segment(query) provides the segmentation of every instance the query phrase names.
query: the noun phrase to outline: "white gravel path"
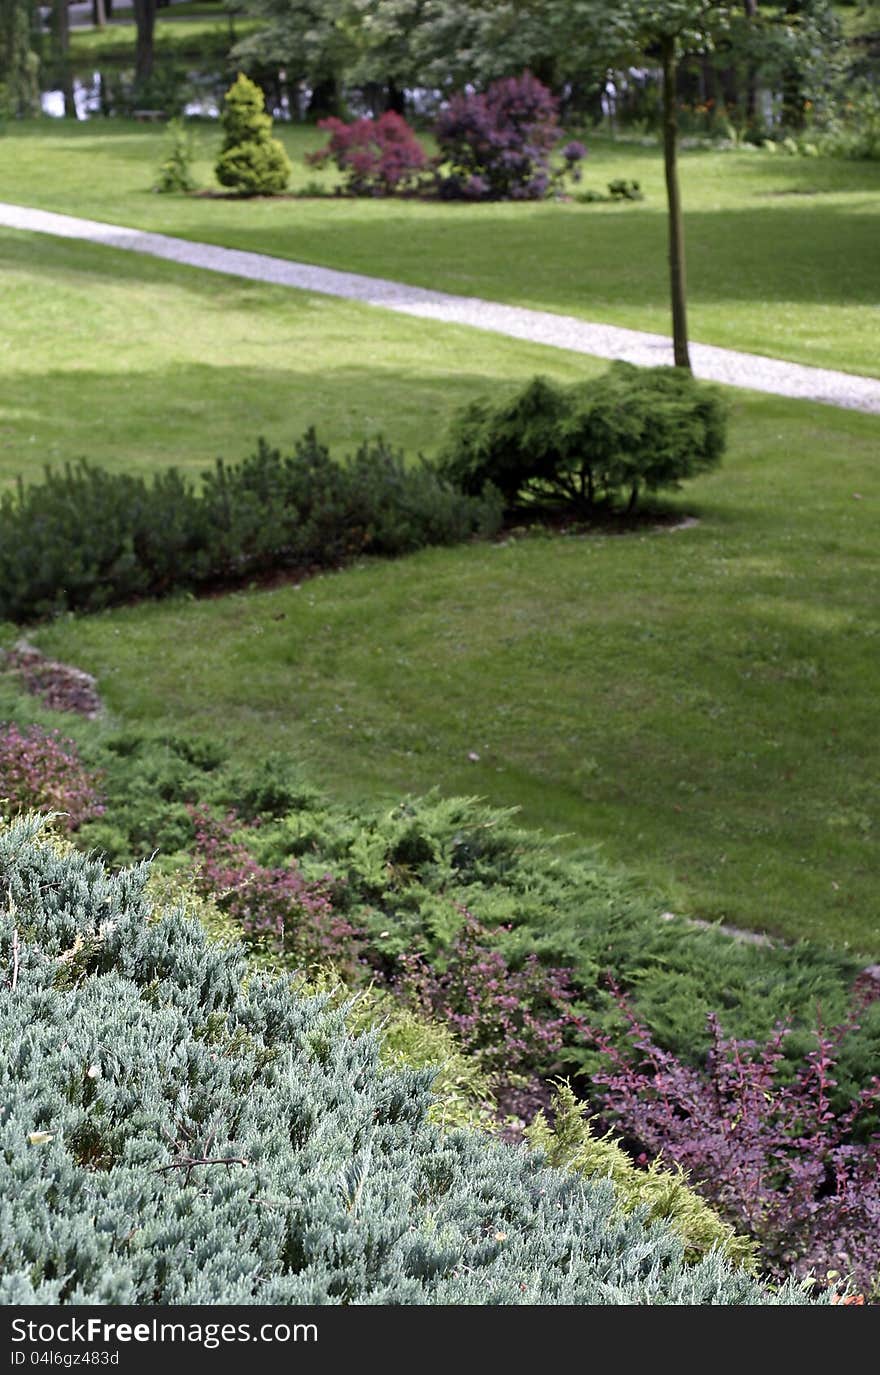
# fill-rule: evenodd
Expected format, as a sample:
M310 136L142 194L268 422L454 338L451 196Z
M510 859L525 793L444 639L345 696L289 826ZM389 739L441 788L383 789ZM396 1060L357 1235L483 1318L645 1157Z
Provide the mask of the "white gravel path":
M319 267L260 254L221 247L0 202L0 226L82 240L162 258L211 271L357 301L433 321L465 325L556 348L645 365L673 363L671 341L666 336L585 321L570 316L433 291L393 281ZM810 400L880 415L880 380L702 344L691 344L692 371L700 378L788 397Z

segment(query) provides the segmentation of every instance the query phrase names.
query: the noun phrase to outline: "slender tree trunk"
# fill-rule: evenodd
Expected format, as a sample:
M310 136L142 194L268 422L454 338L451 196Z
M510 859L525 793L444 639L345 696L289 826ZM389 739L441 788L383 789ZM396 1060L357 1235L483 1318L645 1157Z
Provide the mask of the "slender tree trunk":
M67 0L53 0L52 13L53 43L64 102L64 114L66 118L77 119L72 73L70 69L69 56L69 14Z
M93 0L92 11L93 26L97 28L105 28L108 16L106 0Z
M684 235L677 164L676 69L676 41L674 37L664 37L662 41L664 157L668 208L668 234L674 357L675 366L690 370L686 310L686 285Z
M393 77L389 77L386 90L386 103L385 108L396 113L401 116L405 116L406 106L406 98L405 91L399 87Z
M134 0L134 8L136 28L135 80L139 85L149 80L153 72L154 58L154 33L156 10L156 0Z
M754 64L749 56L747 63L746 76L745 106L747 119L750 124L754 122L757 112L757 82ZM758 0L744 0L744 10L747 21L751 24L757 19L758 9Z

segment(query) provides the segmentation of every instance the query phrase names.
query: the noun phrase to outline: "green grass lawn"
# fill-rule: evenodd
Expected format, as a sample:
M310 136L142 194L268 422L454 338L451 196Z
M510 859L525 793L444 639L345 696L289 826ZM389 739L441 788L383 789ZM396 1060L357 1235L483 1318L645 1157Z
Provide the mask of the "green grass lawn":
M236 461L250 452L260 434L289 445L313 422L333 449L354 449L363 439L384 432L411 451L433 447L453 405L548 368L569 381L602 369L601 362L458 327L432 328L420 321L365 306L190 269L117 250L0 230L3 329L0 333L0 484L39 476L45 463L83 457L119 470L172 465L201 469L220 456Z
M8 125L0 143L0 198L287 257L629 326L669 332L662 164L658 148L591 138L584 184L602 189L611 177L637 178L646 190L646 201L628 205L528 204L461 206L411 202L279 199L253 202L153 195L150 189L163 147L163 131L115 120ZM694 339L880 376L877 321L880 272L880 165L754 152L690 151L681 158L687 233L691 329ZM279 130L295 163L295 187L317 179L330 186L336 173L317 175L303 163L303 154L321 143L321 132L297 127ZM219 131L201 126L198 174L209 185Z
M794 935L809 934L880 954L876 896L877 819L876 666L880 633L876 520L880 491L877 418L734 392L730 452L723 468L674 499L676 509L700 515L695 528L633 535L529 540L427 553L398 564L373 564L292 587L209 600L146 605L40 628L35 638L48 651L97 673L112 713L124 723L221 734L246 759L263 750L288 750L337 795L381 797L438 787L523 806L526 820L569 834L572 846L599 841L606 856L663 888L673 908ZM453 408L478 393L513 386L537 370L566 380L604 366L591 359L83 245L6 232L0 237L7 305L3 339L2 474L37 473L43 460L86 455L119 468L205 463L217 453L239 458L259 432L285 444L314 421L337 449L379 429L409 449L434 447Z

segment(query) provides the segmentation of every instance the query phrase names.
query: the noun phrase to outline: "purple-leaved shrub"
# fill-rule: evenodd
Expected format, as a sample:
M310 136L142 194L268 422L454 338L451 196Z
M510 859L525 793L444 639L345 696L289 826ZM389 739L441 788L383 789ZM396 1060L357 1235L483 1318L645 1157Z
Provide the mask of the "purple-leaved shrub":
M609 1066L591 1077L602 1089L602 1112L620 1128L631 1148L685 1169L693 1187L739 1230L749 1232L759 1243L762 1267L775 1276L812 1273L819 1281L846 1275L865 1293L877 1293L880 1274L880 1137L857 1141L858 1123L871 1114L880 1099L880 1080L875 1079L841 1114L831 1108L835 1067L843 1040L857 1026L854 1021L829 1030L817 1025L816 1046L792 1072L784 1072L787 1028L781 1025L765 1045L724 1037L717 1017L709 1017L712 1045L705 1070L694 1069L658 1047L617 989L613 991L626 1023L629 1048L624 1051L606 1032L591 1031Z
M195 834L193 848L195 885L200 892L209 896L240 925L245 935L268 944L273 951L288 954L307 964L332 964L341 974L349 974L357 967L361 932L333 909L330 894L331 878L311 882L293 865L270 867L259 864L238 834L255 826L245 822L232 809L219 819L206 808L190 807Z
M546 1079L562 1070L565 1043L585 1026L572 1004L576 995L572 970L543 966L536 955L529 955L519 967L512 967L502 951L493 944L491 932L466 910L463 925L448 951L442 966L429 964L421 955L400 956L400 970L395 986L398 993L430 1015L446 1022L455 1032L464 1050L478 1058L481 1068L494 1076L500 1107L517 1115L530 1117L551 1098Z
M445 199L488 200L533 200L545 197L560 174L550 166L551 155L562 134L558 122L558 104L552 93L528 71L519 76L494 81L483 93L455 93L437 118L434 132L440 152L436 177L437 193ZM576 174L586 149L574 140L564 147L562 171Z
M14 724L5 724L0 727L0 812L15 814L34 809L58 813L60 822L69 830L75 830L86 821L101 815L104 809L98 789L98 779L82 762L75 742L62 736L56 731L49 732L34 724L23 731Z

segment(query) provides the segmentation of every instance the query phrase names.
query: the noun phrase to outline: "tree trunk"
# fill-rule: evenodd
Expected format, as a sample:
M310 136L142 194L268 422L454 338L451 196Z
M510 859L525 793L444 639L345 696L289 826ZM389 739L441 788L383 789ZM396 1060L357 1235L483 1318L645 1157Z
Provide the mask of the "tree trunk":
M340 108L338 83L335 77L317 80L313 87L307 113L308 119L317 119L332 116L338 116Z
M757 85L756 74L753 62L749 59L747 64L746 77L745 107L747 120L750 125L754 123L757 113ZM747 21L751 24L757 19L758 9L758 0L744 0L744 10Z
M395 113L403 117L406 111L406 98L405 91L399 87L393 77L389 77L386 90L386 109Z
M107 0L93 0L92 11L93 26L97 28L103 28L106 26L108 17Z
M690 369L687 329L684 237L677 163L676 68L676 41L674 37L664 37L662 41L664 156L668 211L668 234L674 357L675 366Z
M135 81L139 85L148 81L152 74L154 63L154 33L156 9L156 0L134 0L134 8L136 27Z
M58 70L58 74L63 94L65 118L77 119L72 75L69 62L69 14L67 0L53 0L52 13L53 43Z

